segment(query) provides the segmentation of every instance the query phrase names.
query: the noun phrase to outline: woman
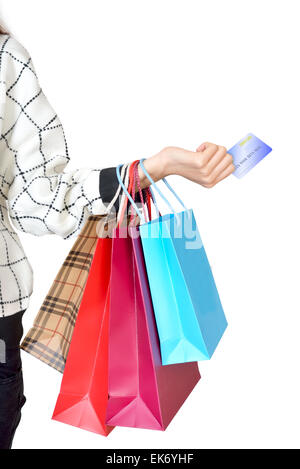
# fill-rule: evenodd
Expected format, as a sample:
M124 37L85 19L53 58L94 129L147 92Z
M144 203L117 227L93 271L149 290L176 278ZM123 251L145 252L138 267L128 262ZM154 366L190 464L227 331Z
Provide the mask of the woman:
M106 203L111 201L118 187L114 168L86 170L64 171L69 159L66 141L61 123L41 90L31 59L26 49L1 28L0 33L0 244L0 449L11 448L13 437L20 420L22 407L25 402L19 345L22 335L22 316L27 307L32 289L32 271L14 228L37 235L54 233L66 238L78 233L88 215L104 213ZM145 161L146 168L156 181L170 174L177 174L207 187L212 187L234 171L232 159L224 147L205 142L194 152L169 146ZM147 182L142 171L140 175L142 186L146 188Z

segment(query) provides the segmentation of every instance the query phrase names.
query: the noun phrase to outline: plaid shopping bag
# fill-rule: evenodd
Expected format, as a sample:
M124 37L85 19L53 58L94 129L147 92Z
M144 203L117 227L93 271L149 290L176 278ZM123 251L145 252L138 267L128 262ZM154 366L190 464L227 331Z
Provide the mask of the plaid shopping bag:
M63 373L79 308L99 236L101 236L101 231L105 230L105 236L109 236L110 226L107 216L103 215L90 216L63 264L58 273L41 307L32 327L29 331L21 345L22 349L59 371Z

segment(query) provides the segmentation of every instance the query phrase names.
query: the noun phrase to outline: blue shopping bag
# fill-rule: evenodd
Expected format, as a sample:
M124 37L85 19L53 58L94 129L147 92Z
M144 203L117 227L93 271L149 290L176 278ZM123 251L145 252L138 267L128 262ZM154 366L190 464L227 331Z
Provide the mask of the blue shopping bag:
M153 186L173 212L147 222L122 183L123 189L141 219L141 224L139 228L151 294L160 342L162 362L165 365L210 359L214 352L227 326L227 322L223 310L213 276L192 210L188 210L166 180L162 180L173 193L184 208L182 212L176 213L171 205L154 182L146 170L141 159L140 166ZM120 183L122 182L117 167L117 173ZM154 203L157 208L156 200L154 196Z

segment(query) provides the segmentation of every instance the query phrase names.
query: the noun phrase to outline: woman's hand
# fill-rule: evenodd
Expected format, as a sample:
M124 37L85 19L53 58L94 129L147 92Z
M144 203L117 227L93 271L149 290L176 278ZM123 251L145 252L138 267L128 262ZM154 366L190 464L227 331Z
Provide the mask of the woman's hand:
M164 177L174 174L178 175L197 183L207 188L211 188L219 182L229 176L235 169L233 162L232 156L228 154L226 148L212 143L206 142L199 146L195 152L190 151L175 147L167 147L157 154L144 161L145 167L153 179L157 181ZM149 182L140 167L139 172L142 187L148 186Z

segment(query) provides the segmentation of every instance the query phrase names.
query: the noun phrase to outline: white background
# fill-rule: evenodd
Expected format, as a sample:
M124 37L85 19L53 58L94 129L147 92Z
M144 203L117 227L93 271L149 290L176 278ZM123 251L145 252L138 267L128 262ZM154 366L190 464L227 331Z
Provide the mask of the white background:
M200 230L230 325L212 361L199 364L203 379L165 432L117 428L107 439L51 420L62 376L28 355L23 355L27 400L23 419L15 440L15 448L299 448L300 395L299 224L299 122L300 96L299 42L300 38L298 1L257 0L243 1L112 0L108 1L90 0L1 0L1 19L31 53L43 90L64 124L73 166L103 167L152 155L168 144L193 149L205 139L230 147L250 131L273 147L273 152L242 180L231 177L210 191L176 177L171 180L187 203L194 208ZM71 244L54 237L35 238L28 235L22 238L35 272L35 291L25 319L25 330L29 328Z

